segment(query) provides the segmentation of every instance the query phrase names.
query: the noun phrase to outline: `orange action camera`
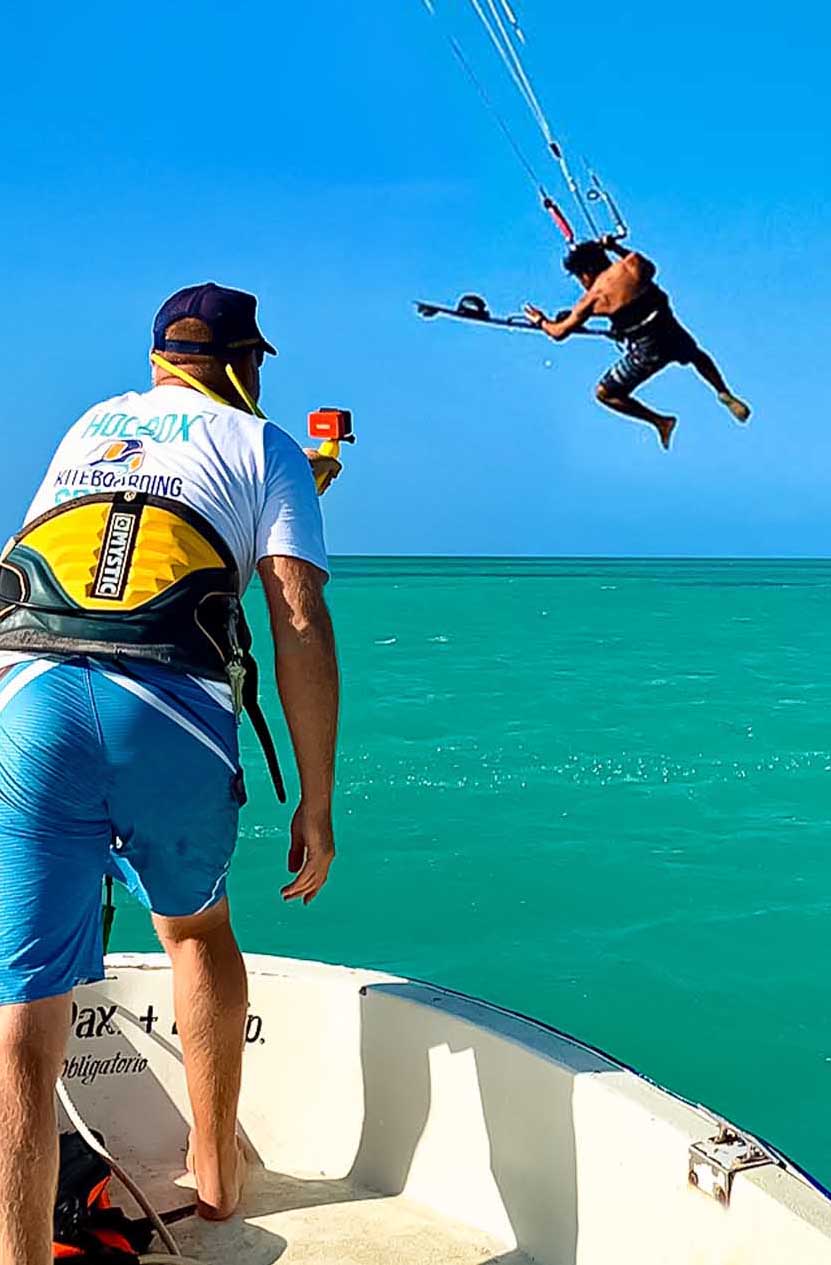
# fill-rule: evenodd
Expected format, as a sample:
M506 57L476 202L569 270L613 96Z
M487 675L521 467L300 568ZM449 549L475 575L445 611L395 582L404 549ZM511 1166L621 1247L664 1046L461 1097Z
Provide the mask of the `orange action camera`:
M338 442L354 442L354 437L352 429L352 411L333 408L321 408L309 414L308 425L308 434L314 439Z

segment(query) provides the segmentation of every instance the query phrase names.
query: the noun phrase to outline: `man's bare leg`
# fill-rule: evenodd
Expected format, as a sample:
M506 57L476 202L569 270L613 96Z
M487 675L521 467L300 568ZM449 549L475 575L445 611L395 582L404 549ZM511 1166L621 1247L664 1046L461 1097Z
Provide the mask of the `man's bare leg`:
M227 899L203 913L183 918L154 917L155 928L173 966L176 1023L183 1047L186 1076L194 1124L189 1158L196 1176L199 1214L208 1219L222 1220L234 1214L240 1200L245 1165L237 1138L237 1116L247 1004L247 980L243 961L230 925Z
M51 1265L53 1216L58 1170L57 1130L55 1106L55 1083L61 1072L70 1019L70 994L31 1003L0 1007L0 1265Z
M749 419L751 411L749 406L732 393L718 366L709 354L699 347L690 362L695 370L713 389L717 394L720 402L724 404L738 421L744 422Z
M647 423L656 429L662 446L665 450L669 449L673 432L677 424L677 417L660 414L640 402L633 397L624 395L614 396L605 385L599 384L596 390L596 397L603 405L620 414Z

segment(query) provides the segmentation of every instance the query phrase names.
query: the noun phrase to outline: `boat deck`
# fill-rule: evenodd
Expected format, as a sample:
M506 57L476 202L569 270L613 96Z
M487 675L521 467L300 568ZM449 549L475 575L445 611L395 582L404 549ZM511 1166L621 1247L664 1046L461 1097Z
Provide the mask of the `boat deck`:
M348 1181L302 1180L251 1167L240 1214L225 1223L207 1223L193 1216L170 1227L184 1255L209 1265L269 1265L280 1260L281 1265L525 1265L529 1258L468 1227L448 1221L400 1196L386 1197L359 1191ZM178 1170L147 1170L132 1159L130 1170L159 1211L191 1202L190 1177L174 1179ZM116 1202L128 1207L119 1190Z

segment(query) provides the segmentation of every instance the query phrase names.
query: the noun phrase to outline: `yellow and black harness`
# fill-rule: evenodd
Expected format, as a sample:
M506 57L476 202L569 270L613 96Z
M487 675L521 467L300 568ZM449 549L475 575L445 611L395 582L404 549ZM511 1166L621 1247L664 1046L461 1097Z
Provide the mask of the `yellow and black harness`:
M251 652L251 636L241 605L238 567L227 544L204 516L177 501L132 491L86 495L37 517L12 539L0 558L0 651L90 656L107 660L142 660L162 664L178 671L229 683L237 715L246 710L262 746L278 798L285 803L285 790L276 751L258 700L258 669Z

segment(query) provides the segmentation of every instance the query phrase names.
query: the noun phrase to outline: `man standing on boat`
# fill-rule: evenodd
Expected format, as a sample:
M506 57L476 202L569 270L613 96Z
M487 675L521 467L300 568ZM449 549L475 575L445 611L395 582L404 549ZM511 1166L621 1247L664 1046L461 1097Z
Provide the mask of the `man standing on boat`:
M125 881L153 913L155 928L173 964L176 1014L194 1120L190 1149L201 1216L223 1220L238 1207L244 1169L235 1130L248 993L244 965L231 928L225 885L245 793L236 737L240 711L247 708L268 751L270 742L256 699L256 676L240 599L256 568L264 586L276 652L276 678L299 770L300 802L292 820L286 900L312 901L326 881L334 850L331 812L338 706L338 674L333 632L323 593L328 567L315 482L301 448L258 410L261 365L273 348L257 327L255 296L209 284L178 292L165 302L153 324L153 387L95 404L67 431L20 531L0 557L0 1261L4 1265L43 1265L52 1260L51 1229L56 1177L54 1087L62 1066L74 985L103 975L100 898L102 876L109 871ZM278 789L282 784L272 747L270 765Z
M655 283L656 267L651 261L621 245L610 235L600 241L582 242L572 248L563 263L566 271L577 278L586 293L563 319L550 320L538 307L527 305L525 311L529 319L554 340L561 341L580 330L593 315L609 318L614 336L625 345L625 355L608 370L596 387L596 397L609 409L654 427L664 449L669 449L678 418L657 412L633 397L633 392L672 362L691 366L717 394L737 421L746 422L750 416L750 407L732 393L716 363L674 316L666 293ZM609 258L609 251L619 257L616 263Z

